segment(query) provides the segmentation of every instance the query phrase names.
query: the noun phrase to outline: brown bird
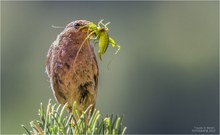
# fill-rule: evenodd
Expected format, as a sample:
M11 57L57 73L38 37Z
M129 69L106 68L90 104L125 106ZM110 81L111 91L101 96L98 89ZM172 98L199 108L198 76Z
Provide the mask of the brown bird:
M91 22L84 20L77 20L68 24L62 32L58 35L56 40L52 44L49 49L47 56L46 65L46 72L50 80L51 88L56 99L61 105L67 103L69 112L73 111L72 110L72 106L75 100L77 103L77 109L80 113L85 110L86 110L88 106L92 104L95 108L97 90L98 80L98 66L94 52L94 51L88 40L84 42L88 34L85 30L80 29L81 27L89 24ZM84 43L82 47L82 43Z

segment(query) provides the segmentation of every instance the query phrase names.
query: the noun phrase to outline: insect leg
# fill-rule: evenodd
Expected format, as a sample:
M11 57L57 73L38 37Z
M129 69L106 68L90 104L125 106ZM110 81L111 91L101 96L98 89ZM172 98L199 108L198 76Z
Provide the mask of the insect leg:
M91 37L90 39L94 40L94 46L96 46L99 42L100 34L96 34L95 37Z
M121 47L119 46L121 45L116 44L114 40L111 38L109 38L109 43L113 44L112 45L112 47L118 46L116 47L118 48L115 53L116 55L119 51Z
M104 24L102 23L104 19L101 19L98 23L98 27L100 27L100 24Z
M103 25L106 30L107 32L108 30L107 25L108 25L112 22L109 22L105 24L104 25L103 20L101 20L98 25L99 28L101 23L101 25Z
M108 22L108 23L102 25L104 26L106 30L108 30L107 25L108 25L112 22Z
M120 45L116 45L118 48L115 53L116 55L118 53L121 47Z
M109 38L109 43L113 44L112 45L112 47L115 47L116 43L115 42L112 38Z

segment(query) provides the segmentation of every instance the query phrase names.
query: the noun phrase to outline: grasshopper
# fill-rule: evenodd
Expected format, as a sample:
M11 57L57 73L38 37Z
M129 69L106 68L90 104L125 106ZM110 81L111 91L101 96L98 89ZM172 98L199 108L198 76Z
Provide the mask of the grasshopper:
M102 20L98 22L98 26L92 22L85 26L81 27L82 30L85 30L85 27L88 34L88 35L86 39L84 40L91 39L98 40L99 44L99 48L98 55L99 59L102 60L102 56L106 51L110 43L112 46L113 47L117 46L117 48L118 48L115 53L116 55L120 49L120 45L116 44L114 40L110 37L109 37L108 33L108 29L107 25L111 23L109 22L105 24L103 24L103 18ZM103 27L100 26L102 25Z

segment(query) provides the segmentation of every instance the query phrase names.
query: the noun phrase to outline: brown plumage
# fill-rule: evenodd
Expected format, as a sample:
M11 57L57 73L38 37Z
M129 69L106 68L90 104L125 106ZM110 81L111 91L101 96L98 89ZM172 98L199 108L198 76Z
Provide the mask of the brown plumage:
M69 112L71 112L71 108L75 100L77 103L77 108L79 112L83 111L92 103L94 108L96 101L97 88L98 82L98 66L94 52L92 47L88 41L85 42L80 50L79 49L83 42L87 36L87 32L83 32L80 28L80 26L88 25L89 21L83 20L78 20L72 22L68 24L62 32L58 35L56 40L52 44L49 49L47 56L46 65L46 71L50 80L51 88L56 99L59 103L63 104L67 103L68 105ZM79 50L77 57L75 56Z

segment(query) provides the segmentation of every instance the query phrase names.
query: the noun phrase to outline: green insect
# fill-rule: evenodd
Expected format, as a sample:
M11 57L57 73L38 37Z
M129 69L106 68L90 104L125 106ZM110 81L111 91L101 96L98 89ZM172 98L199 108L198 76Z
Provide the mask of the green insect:
M90 25L84 26L80 29L88 28L87 29L88 34L87 38L91 39L98 40L99 44L98 58L99 56L100 60L102 60L102 56L106 51L110 43L112 46L113 47L117 46L118 49L117 50L115 53L116 55L120 49L120 45L116 44L114 40L110 37L109 38L107 25L111 23L109 22L105 24L103 24L103 20L101 20L98 24L98 26L95 26L97 25L92 22L88 24ZM102 25L103 27L100 26Z

